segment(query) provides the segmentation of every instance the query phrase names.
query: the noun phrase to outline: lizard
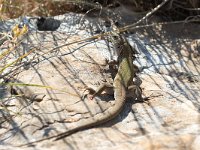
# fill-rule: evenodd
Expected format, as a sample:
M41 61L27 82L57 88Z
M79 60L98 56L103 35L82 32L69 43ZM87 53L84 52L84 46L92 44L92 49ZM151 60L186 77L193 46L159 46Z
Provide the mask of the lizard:
M103 113L97 114L86 120L83 124L79 126L62 133L45 138L35 141L20 145L19 146L31 145L35 143L50 139L55 138L54 140L58 140L66 137L74 133L97 126L106 122L114 118L120 113L124 106L128 90L134 90L134 96L138 98L142 98L141 95L141 88L137 85L133 83L133 79L138 71L138 69L133 63L134 57L134 52L131 47L129 43L127 43L126 39L120 33L114 32L111 36L113 43L115 49L119 51L118 64L118 69L116 74L114 78L113 85L112 85L114 93L114 97L115 101L114 106L113 106L109 108L105 111ZM101 86L96 91L90 88L88 88L90 94L92 95L91 98L92 99L106 89L111 87L109 84L105 84Z
M102 113L94 116L86 121L86 123L73 129L60 134L59 134L55 140L58 140L76 132L96 126L106 122L116 117L121 111L125 103L125 102L127 95L127 91L132 90L134 90L135 98L142 98L141 95L141 88L133 83L133 79L138 71L138 68L133 64L134 52L131 46L128 42L125 37L116 31L116 32L111 35L112 40L115 50L119 51L118 64L118 70L114 78L113 85L105 84L101 85L95 92L92 88L88 88L90 94L92 91L92 96L89 98L92 99L97 95L100 94L107 88L113 87L115 103L114 106Z

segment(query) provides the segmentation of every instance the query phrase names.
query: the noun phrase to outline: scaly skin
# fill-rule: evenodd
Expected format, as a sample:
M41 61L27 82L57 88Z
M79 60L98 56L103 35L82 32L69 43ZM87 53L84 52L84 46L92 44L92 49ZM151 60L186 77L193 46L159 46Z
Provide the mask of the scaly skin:
M121 111L124 105L126 97L126 92L128 88L131 84L134 76L136 72L132 69L134 68L133 63L133 53L131 47L127 47L126 43L124 43L123 38L119 35L115 38L121 38L119 39L113 39L118 42L116 44L114 43L115 48L120 48L120 55L118 59L119 61L119 66L118 71L115 77L113 82L114 94L115 102L114 106L110 108L104 112L100 114L96 115L91 118L87 119L85 123L80 126L66 132L62 133L58 135L57 136L56 140L63 138L78 131L83 130L99 125L108 121L116 117ZM96 92L95 95L100 93ZM103 88L106 88L106 86L103 86ZM97 90L100 91L102 91L102 89ZM119 43L120 47L118 45Z
M118 51L119 49L118 67L118 71L114 79L113 85L115 102L114 106L108 109L104 112L100 114L98 114L86 120L85 121L82 125L70 130L57 135L42 139L34 142L28 143L29 144L33 144L37 142L43 141L48 139L55 138L55 140L58 140L77 132L83 130L99 125L108 121L112 119L118 115L121 111L124 105L126 97L126 90L127 92L129 86L132 84L133 78L135 75L137 71L134 66L133 63L133 51L131 47L120 34L117 34L117 36L112 36L114 42L114 46ZM95 92L93 96L95 96L104 90L102 88L107 88L104 85L101 89L100 89L96 92ZM24 145L19 145L22 146Z

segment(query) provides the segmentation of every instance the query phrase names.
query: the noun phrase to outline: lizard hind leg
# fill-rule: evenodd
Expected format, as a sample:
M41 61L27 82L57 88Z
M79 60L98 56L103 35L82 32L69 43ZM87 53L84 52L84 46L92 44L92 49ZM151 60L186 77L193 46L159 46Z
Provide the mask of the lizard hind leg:
M87 87L84 92L87 92L81 97L85 98L86 96L89 97L90 101L91 100L95 97L99 95L104 91L109 94L113 94L114 93L113 89L113 85L106 83L105 83L101 85L97 88L97 90L92 89L94 88Z
M140 100L144 99L142 97L142 88L141 90L140 86L134 85L132 85L128 87L127 97L130 97L134 99L135 101L135 99Z
M142 95L142 90L140 86L142 83L141 79L139 77L135 77L134 79L128 88L127 97L131 97L132 98L135 100L135 99L139 100L143 100Z

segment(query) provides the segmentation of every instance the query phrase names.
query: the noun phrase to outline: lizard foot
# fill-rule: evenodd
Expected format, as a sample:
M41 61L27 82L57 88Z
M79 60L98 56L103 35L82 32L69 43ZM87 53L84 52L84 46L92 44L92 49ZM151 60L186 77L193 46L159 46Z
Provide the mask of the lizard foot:
M94 89L93 89L89 87L86 87L84 93L86 94L83 94L82 98L84 99L86 96L91 100L95 97L99 95L104 91L107 93L110 93L111 90L113 95L113 85L112 85L108 83L105 83L101 85L97 88L96 92Z
M134 85L132 85L128 87L128 92L127 97L131 97L138 100L142 100L143 99L142 96L142 88L141 90L140 86Z
M85 89L83 93L82 98L83 99L87 98L86 97L91 100L93 100L94 96L94 94L97 92L93 89L88 87L86 88Z

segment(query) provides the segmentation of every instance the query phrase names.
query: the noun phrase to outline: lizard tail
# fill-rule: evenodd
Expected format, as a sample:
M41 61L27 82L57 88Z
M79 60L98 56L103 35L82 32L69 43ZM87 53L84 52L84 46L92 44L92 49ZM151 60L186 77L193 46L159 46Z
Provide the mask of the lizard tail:
M87 128L91 128L95 126L101 125L101 124L106 122L116 117L121 111L124 105L126 96L126 91L124 86L118 86L117 88L113 87L115 88L114 92L115 102L114 106L113 106L105 111L90 118L85 120L85 122L80 126L74 128L68 131L58 134L55 140L59 140L68 136L79 131L89 129Z
M96 126L100 125L116 117L121 111L125 102L126 95L125 88L121 83L119 84L118 83L118 81L116 81L117 85L120 85L116 87L115 84L114 85L114 94L115 102L114 106L111 107L105 111L90 118L82 120L85 122L79 126L62 133L45 138L35 141L20 145L17 146L23 146L30 145L43 141L51 139L55 138L54 139L55 141L58 140L62 139L66 137L79 131L85 130L93 127Z

